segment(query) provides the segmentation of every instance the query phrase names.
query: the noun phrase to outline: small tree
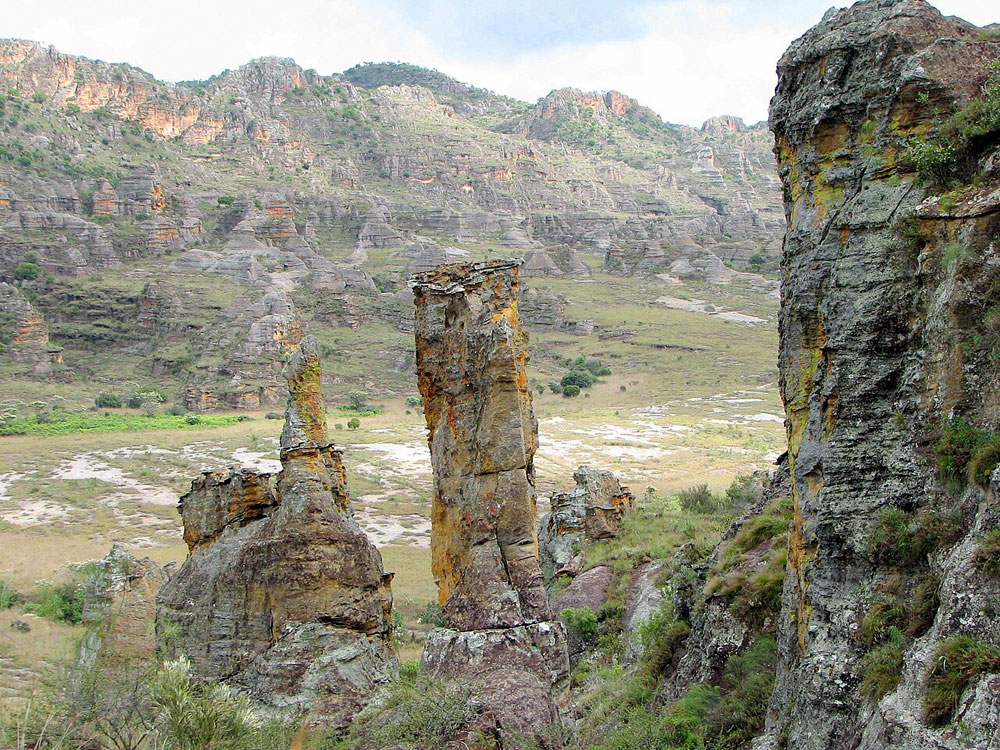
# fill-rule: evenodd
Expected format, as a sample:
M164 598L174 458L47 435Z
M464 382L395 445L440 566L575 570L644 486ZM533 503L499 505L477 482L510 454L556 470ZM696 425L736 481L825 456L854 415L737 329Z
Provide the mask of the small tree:
M366 405L368 396L367 392L359 390L353 390L348 393L348 399L352 408L356 410L362 410Z
M40 268L37 264L26 261L23 261L17 265L14 271L14 278L20 280L32 280L37 278L40 272Z

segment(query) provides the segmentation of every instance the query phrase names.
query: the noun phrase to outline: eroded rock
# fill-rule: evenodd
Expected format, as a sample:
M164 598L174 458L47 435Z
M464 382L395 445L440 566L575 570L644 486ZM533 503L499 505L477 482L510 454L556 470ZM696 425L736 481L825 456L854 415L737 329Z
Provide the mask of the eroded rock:
M554 494L550 499L551 511L542 518L539 525L539 541L541 552L541 565L547 577L563 573L575 574L575 562L584 545L590 542L617 537L621 531L622 518L634 505L634 498L627 487L622 485L612 472L581 466L572 474L577 485L571 492Z
M190 556L159 596L158 633L164 651L187 655L198 678L225 681L241 688L266 707L308 710L315 721L344 727L370 696L375 687L395 675L396 659L392 644L390 575L384 574L381 557L352 516L341 452L328 442L320 387L319 355L315 338L305 337L285 371L289 395L281 441L281 472L275 477L246 470L203 475L180 501Z
M475 682L487 707L508 701L497 674L518 673L512 681L546 698L545 704L528 707L530 738L554 747L546 732L569 685L565 630L550 609L539 562L535 525L534 454L537 447L537 428L527 381L527 338L517 317L518 260L444 266L414 277L418 383L424 402L435 484L432 513L432 562L446 627L432 631L425 646L423 664L432 674Z

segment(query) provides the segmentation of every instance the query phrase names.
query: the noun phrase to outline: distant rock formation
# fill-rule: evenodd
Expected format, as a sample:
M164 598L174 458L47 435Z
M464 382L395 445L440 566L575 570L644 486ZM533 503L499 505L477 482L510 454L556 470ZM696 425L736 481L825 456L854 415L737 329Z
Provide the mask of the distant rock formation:
M180 504L189 556L175 576L160 590L157 629L161 647L167 654L184 654L191 660L193 672L202 679L222 680L239 687L264 706L307 710L313 721L339 727L346 726L378 685L393 677L398 666L392 644L391 574L384 574L380 555L353 518L340 451L328 442L320 385L320 364L315 338L305 337L285 371L289 395L281 441L281 471L276 476L245 470L208 473L195 480Z
M502 738L541 742L543 747L559 747L546 728L559 721L558 707L568 688L568 662L565 630L551 612L538 559L533 460L537 445L537 427L527 383L527 338L517 317L518 260L445 266L414 277L418 382L424 403L435 483L432 513L432 564L446 625L428 634L422 664L433 675L458 679L475 685Z
M540 519L538 531L541 565L547 578L562 573L576 574L583 546L589 542L617 537L621 532L622 518L634 505L634 498L629 489L621 484L612 472L581 466L572 474L577 486L570 493L556 493L550 498L551 510Z
M34 375L50 375L52 371L52 364L61 360L60 348L50 346L48 328L43 318L16 287L0 281L0 324L11 329L9 342L6 346L6 353L15 363L29 365Z

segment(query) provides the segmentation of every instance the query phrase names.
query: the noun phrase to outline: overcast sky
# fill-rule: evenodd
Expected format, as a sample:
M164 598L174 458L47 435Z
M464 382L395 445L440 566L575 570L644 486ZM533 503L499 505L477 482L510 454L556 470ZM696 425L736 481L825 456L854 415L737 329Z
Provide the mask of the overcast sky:
M461 80L530 102L563 85L596 90L618 89L654 109L668 121L697 125L709 116L726 113L754 122L765 118L774 83L775 61L790 42L819 20L829 5L827 0L419 0L185 0L162 3L113 0L47 0L8 2L0 15L0 36L30 39L53 45L63 52L136 65L164 80L202 79L255 57L274 55L292 57L302 66L330 75L364 61L404 61L438 69ZM944 13L959 15L981 26L1000 20L996 0L940 0L936 4Z

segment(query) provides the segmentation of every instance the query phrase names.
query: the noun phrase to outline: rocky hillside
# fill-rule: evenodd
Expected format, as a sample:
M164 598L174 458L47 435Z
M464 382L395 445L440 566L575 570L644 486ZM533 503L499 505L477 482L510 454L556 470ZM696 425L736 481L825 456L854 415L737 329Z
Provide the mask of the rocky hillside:
M413 372L412 311L405 285L407 274L452 259L488 257L495 252L527 254L527 274L573 278L597 271L620 275L669 274L725 282L738 270L766 268L778 249L781 228L780 197L767 131L727 116L711 120L700 130L670 125L626 95L562 89L530 105L460 83L437 72L402 64L363 65L331 77L300 69L292 60L265 58L200 82L162 83L137 68L65 55L30 41L0 40L0 279L21 288L7 292L11 309L49 337L33 356L0 357L3 376L167 384L193 409L251 408L280 400L277 360L297 345L303 320L367 335L322 340L324 358L346 339L377 347L376 360L390 365L385 387L398 390ZM331 367L349 381L365 368ZM4 327L0 342L9 347L14 335ZM537 300L546 309L559 300Z

